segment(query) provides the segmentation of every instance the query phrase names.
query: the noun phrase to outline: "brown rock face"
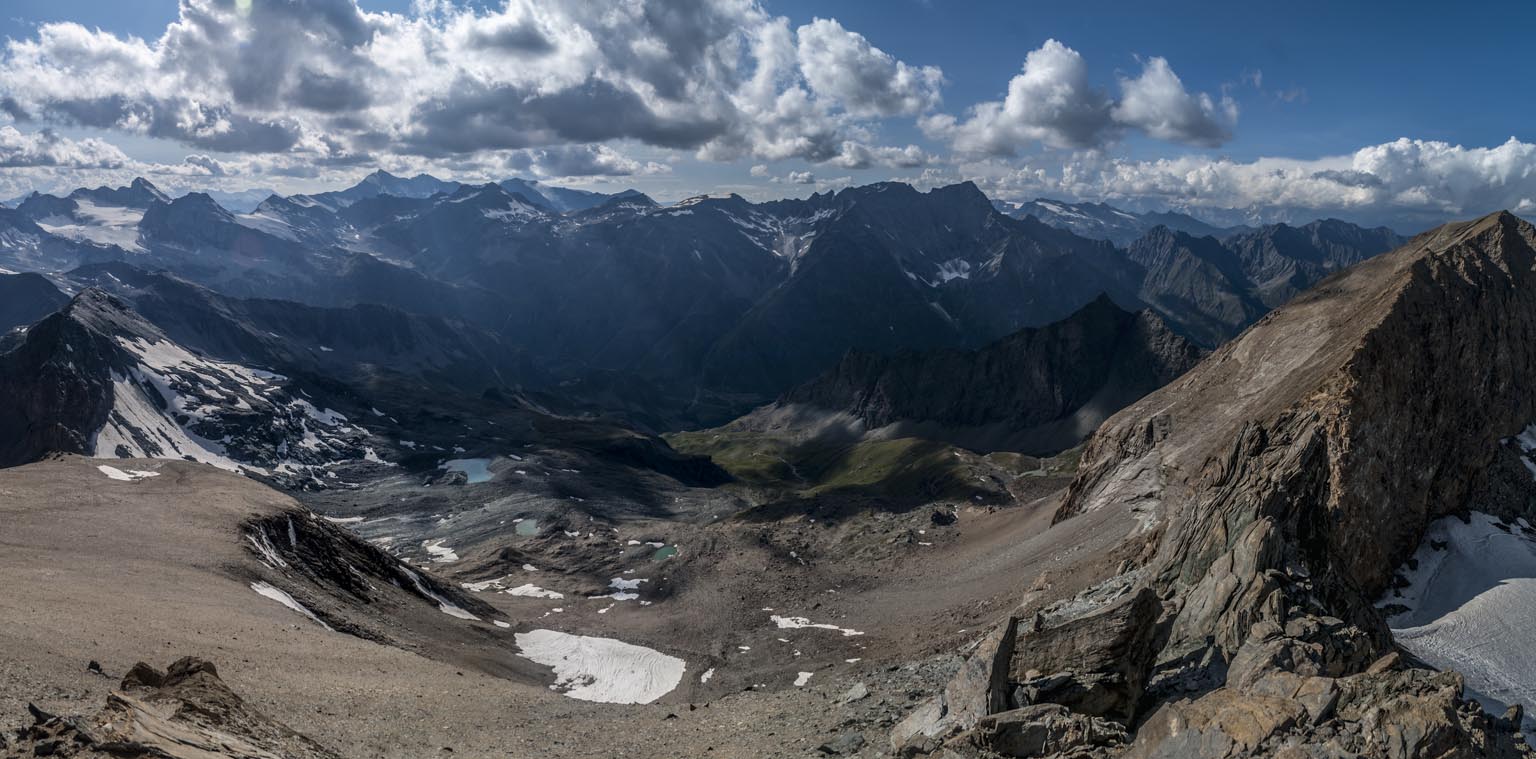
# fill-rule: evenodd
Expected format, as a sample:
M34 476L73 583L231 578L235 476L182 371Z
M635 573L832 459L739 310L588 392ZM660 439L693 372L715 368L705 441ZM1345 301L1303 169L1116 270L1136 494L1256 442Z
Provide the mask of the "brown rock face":
M1132 756L1156 757L1297 756L1531 756L1509 721L1492 719L1460 700L1460 676L1430 673L1393 658L1390 632L1373 604L1435 518L1464 510L1493 476L1501 442L1536 417L1536 227L1503 213L1425 233L1404 247L1333 276L1264 319L1179 379L1113 416L1090 439L1078 474L1056 516L1059 522L1096 509L1124 509L1148 526L1129 540L1141 543L1144 560L1116 582L1132 581L1164 601L1166 613L1155 622L1156 653L1139 700L1143 709ZM1083 662L1095 660L1092 646L1076 651ZM1029 650L1028 635L1021 629L1018 652Z
M1158 618L1163 607L1151 589L1142 588L1105 604L1093 612L1052 625L1037 617L1019 639L1010 662L1009 680L1016 685L1011 694L1012 705L1020 707L1038 703L1061 704L1085 714L1129 721L1136 716L1136 710L1155 651Z
M1536 394L1528 392L1536 367L1536 229L1505 213L1427 233L1405 248L1360 264L1275 312L1189 374L1110 419L1093 438L1058 519L1091 509L1124 507L1130 497L1157 500L1162 537L1153 565L1158 584L1181 592L1184 605L1172 627L1171 648L1190 647L1210 635L1229 657L1243 643L1255 622L1266 619L1284 628L1297 585L1308 583L1330 613L1385 644L1385 628L1368 603L1385 587L1394 569L1417 547L1428 521L1463 508L1497 453L1497 443L1536 417ZM1130 492L1116 475L1155 463L1159 476L1144 491Z

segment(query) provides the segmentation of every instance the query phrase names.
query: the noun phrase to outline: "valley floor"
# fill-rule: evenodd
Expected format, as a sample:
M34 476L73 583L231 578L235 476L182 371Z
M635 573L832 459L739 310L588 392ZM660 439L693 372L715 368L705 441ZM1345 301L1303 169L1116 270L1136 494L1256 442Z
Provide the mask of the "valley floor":
M401 619L397 645L384 645L326 629L251 588L260 557L241 540L242 520L295 507L289 498L251 481L196 464L147 460L111 462L130 479L108 477L98 460L70 457L0 472L0 619L0 713L19 724L28 703L65 715L93 711L135 661L164 665L185 655L214 661L226 683L258 709L345 756L423 756L524 757L801 756L838 737L885 752L886 729L947 678L960 663L954 653L976 639L1031 587L1064 598L1103 570L1107 550L1135 527L1131 518L1111 511L1050 527L1053 498L1016 506L959 506L954 524L936 525L929 510L861 514L833 520L621 521L604 551L622 554L632 536L659 537L679 552L661 561L646 555L657 585L641 584L640 599L595 598L593 572L560 572L561 561L591 558L554 539L506 540L541 569L525 579L565 594L561 600L484 590L470 595L491 605L511 626L459 619L430 609ZM687 663L678 687L652 704L607 704L571 699L551 690L552 673L520 656L516 636L536 628L615 638L681 658ZM419 561L419 568L456 583L476 583L506 545L486 542L458 550L455 562ZM367 614L336 596L333 615ZM98 661L106 676L86 669Z

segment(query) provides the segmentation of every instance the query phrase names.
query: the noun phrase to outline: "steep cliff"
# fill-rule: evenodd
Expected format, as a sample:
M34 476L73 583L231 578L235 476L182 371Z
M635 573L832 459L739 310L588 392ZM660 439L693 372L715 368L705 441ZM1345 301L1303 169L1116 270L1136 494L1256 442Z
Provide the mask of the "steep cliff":
M1021 606L1008 623L1020 626L1003 691L1010 709L1043 702L1066 705L1088 717L1117 718L1134 730L1133 756L1382 756L1524 756L1530 749L1512 737L1520 714L1492 719L1462 700L1459 674L1433 673L1394 651L1391 633L1372 602L1392 584L1394 570L1417 549L1430 522L1500 491L1498 507L1509 519L1536 514L1536 481L1511 481L1496 464L1510 438L1536 415L1536 227L1503 213L1441 228L1324 281L1267 317L1179 379L1116 414L1095 433L1055 518L1061 522L1107 508L1138 514L1146 527L1128 538L1121 572L1064 606ZM928 735L971 729L953 721Z

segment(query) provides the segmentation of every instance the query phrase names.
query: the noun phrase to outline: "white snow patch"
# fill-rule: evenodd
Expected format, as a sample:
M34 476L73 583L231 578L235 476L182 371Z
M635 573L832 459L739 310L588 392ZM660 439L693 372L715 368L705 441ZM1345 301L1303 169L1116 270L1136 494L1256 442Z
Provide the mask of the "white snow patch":
M461 583L461 587L472 592L482 592L492 589L500 590L505 588L500 578L477 582L471 582Z
M715 672L715 668L710 668L701 674L699 681L701 684L706 683L712 678Z
M610 598L616 601L625 601L634 600L639 598L637 591L641 583L650 582L644 578L630 579L615 577L610 580L609 586L614 592L604 595L594 596L590 598Z
M802 687L806 685L814 674L813 672L798 672L797 677L793 684L797 687Z
M276 601L288 608L307 617L327 630L333 629L290 595L282 590L263 581L250 583L250 588L262 596Z
M547 590L531 583L527 583L510 588L511 575L500 578L476 582L461 583L461 587L472 592L483 592L490 590L520 597L559 599L564 598L563 593Z
M608 638L575 635L551 630L538 629L514 635L522 657L553 668L557 680L550 688L574 699L606 703L650 703L672 691L681 681L686 665L684 660L647 648Z
M453 548L442 545L443 539L423 541L422 545L424 549L430 555L433 562L442 563L446 563L458 561L459 557Z
M402 569L412 581L415 587L420 594L438 603L440 611L454 617L467 620L479 621L478 617L445 599L432 591L422 582L419 575L413 571L402 567Z
M1408 608L1388 619L1398 644L1437 668L1457 670L1465 675L1467 696L1480 701L1488 712L1497 714L1516 702L1524 706L1527 714L1536 713L1536 660L1529 655L1536 647L1536 540L1519 526L1505 525L1489 514L1474 511L1466 523L1457 517L1446 517L1431 523L1414 558L1417 567L1400 569L1409 584L1379 600L1379 605L1397 604Z
M845 637L860 636L865 634L861 631L853 630L826 623L813 623L806 617L788 617L776 615L771 615L770 619L780 629L795 629L814 628L838 631Z
M955 279L969 279L972 271L971 262L955 257L940 264L936 273L939 280L933 284L943 284Z
M559 599L565 598L563 593L547 590L530 583L508 589L504 591L506 594L515 596L536 598Z
M111 479L115 480L132 482L151 477L159 476L160 472L141 470L132 470L124 471L108 465L99 465L97 469Z
M78 241L87 241L105 245L116 245L132 252L144 252L138 241L138 226L144 214L143 210L133 208L103 205L84 199L76 199L75 218L55 216L37 222L38 226L55 235Z
M222 444L200 438L163 413L148 396L140 381L155 385L162 396L169 398L173 408L185 413L189 410L177 405L183 398L156 375L135 370L132 376L113 374L113 406L107 421L94 437L93 449L97 458L116 457L120 448L131 458L187 458L233 472L239 472L240 466L225 455L225 449ZM134 435L135 430L147 437L158 449L146 449Z

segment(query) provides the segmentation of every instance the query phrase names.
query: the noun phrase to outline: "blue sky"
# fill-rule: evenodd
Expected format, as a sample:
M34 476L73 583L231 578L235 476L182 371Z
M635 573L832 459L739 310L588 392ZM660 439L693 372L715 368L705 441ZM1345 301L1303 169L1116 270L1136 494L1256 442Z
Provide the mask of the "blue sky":
M1083 53L1097 81L1137 67L1136 56L1165 56L1191 88L1208 92L1231 85L1244 108L1239 131L1224 152L1240 159L1276 154L1303 157L1340 153L1405 136L1481 145L1498 144L1511 136L1532 139L1536 114L1536 56L1529 54L1530 36L1536 29L1536 3L1436 3L1412 1L1388 4L1353 2L1220 3L1206 2L1013 2L907 3L898 14L881 3L825 1L775 3L773 7L797 19L816 14L835 16L904 60L939 64L950 81L945 100L955 106L997 97L1027 51L1054 37ZM1261 70L1267 94L1299 87L1307 96L1290 104L1242 86L1243 74Z
M1525 49L1536 15L1534 3L1406 3L1010 2L739 0L611 4L521 0L454 4L448 0L199 0L125 3L88 0L8 0L0 20L0 94L20 106L1 120L0 193L145 169L169 185L314 189L384 166L475 179L516 172L583 187L635 186L666 199L723 189L766 198L889 178L931 185L970 178L995 196L1100 199L1131 206L1221 210L1268 206L1350 216L1479 213L1489 204L1536 207L1535 93L1536 61ZM321 47L293 45L287 63L219 49L209 37L160 46L169 25L192 28L194 17L230 26L265 24L275 40L324 18L330 36ZM525 56L543 76L497 77L519 61L484 58L486 46L463 41L515 21L539 43L496 53ZM99 35L47 40L52 23L144 39L143 76L105 56L111 41ZM770 92L747 92L741 82L766 61L759 49L742 58L732 46L773 39L784 67ZM379 40L425 39L440 46L430 64L382 60ZM443 67L439 83L402 96L381 83L429 65ZM626 44L641 50L700 50L691 61L614 56ZM59 95L52 77L64 70L96 82L96 91ZM1036 88L1010 97L1010 82L1037 50ZM269 93L239 90L238 77L254 68L273 71ZM196 90L199 111L190 128L178 89ZM103 112L102 92L128 91L122 111ZM574 53L569 39L599 39L598 52ZM294 83L316 71L325 78L305 96ZM615 7L632 16L618 25L602 15ZM200 157L206 176L187 166L188 155ZM1066 86L1065 106L1044 101Z

